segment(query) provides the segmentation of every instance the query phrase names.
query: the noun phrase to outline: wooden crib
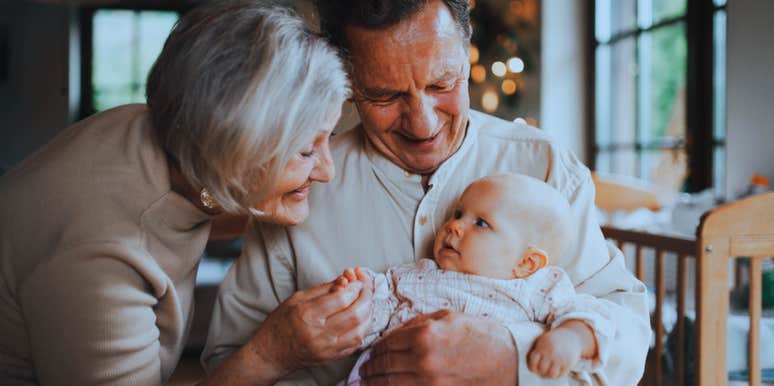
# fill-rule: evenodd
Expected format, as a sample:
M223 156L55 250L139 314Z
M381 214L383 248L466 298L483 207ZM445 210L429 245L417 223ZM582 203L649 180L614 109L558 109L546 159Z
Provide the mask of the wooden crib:
M651 350L642 384L665 385L688 385L687 369L692 369L695 374L693 384L704 386L726 385L728 381L726 353L730 290L745 283L749 285L749 328L748 359L749 385L761 385L760 349L760 331L762 284L762 260L774 257L774 192L751 197L718 207L703 216L695 239L659 235L643 232L603 227L603 232L608 239L615 240L622 250L633 252L635 275L655 289L656 304L652 324L655 336L655 347ZM663 371L664 337L662 319L665 308L665 270L671 263L677 266L675 294L677 317L674 330L677 341L675 358L674 375L665 376ZM687 314L695 312L695 355L693 367L687 366L689 347L686 330ZM646 280L646 266L654 268L653 280L649 284ZM688 310L689 292L694 294L695 310ZM695 277L695 290L690 292L688 276ZM654 260L652 264L646 264L646 253L649 249ZM740 256L750 258L744 269L739 262ZM688 266L696 266L692 273Z

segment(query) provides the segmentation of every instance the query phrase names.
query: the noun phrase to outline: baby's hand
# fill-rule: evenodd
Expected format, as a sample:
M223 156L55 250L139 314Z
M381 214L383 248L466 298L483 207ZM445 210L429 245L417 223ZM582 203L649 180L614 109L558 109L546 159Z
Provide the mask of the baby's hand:
M528 355L527 361L529 369L533 372L543 377L550 378L557 378L566 375L580 361L583 349L582 342L575 331L561 326L544 333L537 338L531 350Z
M350 283L354 283L356 281L360 281L364 283L368 277L359 267L353 268L348 268L337 278L333 281L333 285L331 288L331 292L335 292L347 287Z

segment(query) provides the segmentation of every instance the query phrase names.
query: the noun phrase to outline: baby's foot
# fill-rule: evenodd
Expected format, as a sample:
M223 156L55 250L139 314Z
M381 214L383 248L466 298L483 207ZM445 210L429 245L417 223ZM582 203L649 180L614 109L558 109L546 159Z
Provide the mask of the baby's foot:
M577 335L574 331L563 328L557 328L544 333L539 336L528 356L527 361L529 369L540 376L548 378L557 378L568 374L571 369L580 361L582 352L581 342Z

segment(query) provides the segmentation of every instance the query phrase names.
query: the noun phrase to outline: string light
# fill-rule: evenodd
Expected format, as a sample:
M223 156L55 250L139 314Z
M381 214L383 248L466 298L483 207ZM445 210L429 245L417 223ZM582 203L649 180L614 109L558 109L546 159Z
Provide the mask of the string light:
M493 74L499 77L503 77L506 73L507 71L506 66L503 62L499 61L495 61L492 65L491 69Z
M516 82L510 79L507 79L502 82L501 87L502 91L507 95L511 95L514 94L517 88Z
M478 62L480 53L478 49L475 45L471 45L469 49L469 63L474 64Z
M483 83L486 79L486 70L484 66L479 64L475 64L471 69L471 77L475 83Z
M521 73L524 69L524 64L523 60L517 57L513 57L509 59L508 58L507 65L509 70L513 73Z
M497 109L499 102L499 98L496 92L490 89L485 91L482 96L482 100L481 101L483 109L487 112L493 112Z

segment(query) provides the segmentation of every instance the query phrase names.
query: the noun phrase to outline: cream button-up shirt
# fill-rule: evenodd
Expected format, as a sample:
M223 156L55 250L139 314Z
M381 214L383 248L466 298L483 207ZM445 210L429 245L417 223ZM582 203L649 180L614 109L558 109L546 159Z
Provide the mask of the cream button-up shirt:
M544 180L568 199L575 222L574 253L555 262L567 272L577 291L597 297L609 310L617 329L610 346L610 356L606 365L585 377L599 384L634 385L643 373L650 334L645 287L625 268L621 252L605 241L594 215L594 188L588 169L568 150L553 142L541 131L523 124L506 121L471 110L467 133L459 150L439 167L430 179L428 191L423 188L420 175L408 173L385 158L372 147L360 127L338 136L333 144L333 155L338 177L329 184L315 186L310 197L311 215L303 225L288 227L255 223L249 226L243 254L232 267L222 285L215 306L207 343L202 359L209 372L249 340L255 330L273 309L293 293L335 279L346 267L361 266L383 273L390 267L432 256L433 236L451 214L452 207L467 185L477 178L502 172L522 173ZM527 370L525 358L534 340L546 327L534 322L507 324L519 352L519 381L521 385L578 384L574 379L545 380ZM333 385L345 378L356 359L355 355L324 366L301 370L291 375L281 383L296 385Z

